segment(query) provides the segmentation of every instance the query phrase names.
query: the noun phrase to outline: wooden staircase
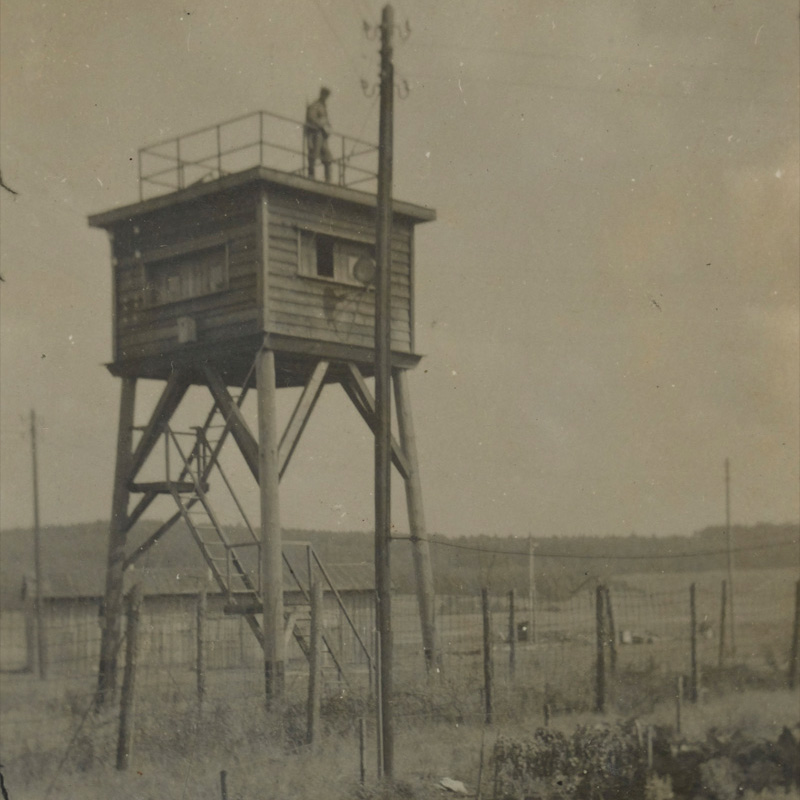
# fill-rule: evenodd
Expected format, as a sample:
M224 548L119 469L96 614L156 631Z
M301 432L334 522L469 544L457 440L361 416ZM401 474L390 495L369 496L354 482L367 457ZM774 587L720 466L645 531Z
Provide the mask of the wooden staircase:
M218 460L218 454L228 430L228 425L216 426L212 423L218 411L216 404L208 415L205 425L188 432L176 432L165 426L165 437L171 450L179 455L180 471L176 481L169 478L169 458L167 458L167 480L158 484L150 484L151 490L170 494L201 553L217 585L226 598L225 613L243 615L262 649L264 645L264 635L257 616L262 610L260 559L261 543ZM284 633L287 644L293 637L306 658L310 658L310 617L312 564L335 598L363 651L372 670L372 660L324 566L309 544L308 549L308 577L304 583L284 551L281 557L303 601L286 609L284 615ZM218 472L235 503L245 524L247 534L243 540L240 532L236 540L225 528L210 501L208 480L213 469ZM341 679L348 682L343 667L324 631L322 641ZM223 431L217 441L209 441L208 432L220 427ZM192 437L191 450L180 444L183 437Z

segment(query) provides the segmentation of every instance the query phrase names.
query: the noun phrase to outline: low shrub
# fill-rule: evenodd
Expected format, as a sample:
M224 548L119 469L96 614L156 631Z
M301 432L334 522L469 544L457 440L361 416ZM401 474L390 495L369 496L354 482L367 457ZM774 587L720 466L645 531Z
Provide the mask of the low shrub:
M531 797L540 800L582 800L644 797L646 782L646 762L631 724L601 725L579 726L571 736L546 728L539 728L530 736L522 740L501 737L497 740L492 757L494 768L494 793L498 800L510 800L522 797Z

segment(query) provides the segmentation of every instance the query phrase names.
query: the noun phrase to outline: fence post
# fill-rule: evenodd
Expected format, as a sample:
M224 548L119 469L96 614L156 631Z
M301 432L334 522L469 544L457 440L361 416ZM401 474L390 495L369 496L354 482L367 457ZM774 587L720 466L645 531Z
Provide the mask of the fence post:
M677 734L681 734L682 718L683 690L683 676L679 675L677 678L676 687L676 730Z
M359 720L359 765L360 783L364 785L366 776L365 761L366 733L366 723L365 718L361 717Z
M509 627L508 631L509 651L509 674L512 681L515 677L516 655L516 638L515 605L515 589L509 590Z
M307 718L307 738L308 744L314 746L318 745L319 733L321 681L323 603L322 582L318 580L312 584L311 595L311 619Z
M617 659L616 631L613 610L609 586L604 587L606 613L608 625L607 639L610 650L610 672L613 677L616 673Z
M596 687L595 710L602 714L605 710L606 686L604 648L605 644L604 605L604 585L597 584L595 601L596 609Z
M721 670L724 664L725 650L725 632L726 620L727 598L727 582L723 579L721 583L721 605L720 612L719 635L718 666Z
M380 700L382 696L381 671L381 662L382 656L380 644L380 632L376 629L374 632L374 649L376 704L376 739L377 761L377 777L380 781L383 776L383 729L382 706Z
M197 698L199 707L202 708L205 695L205 673L206 669L205 656L205 634L207 607L207 595L204 589L199 594L197 599L196 618L196 678Z
M30 595L26 594L24 606L25 622L26 658L26 664L25 671L29 673L35 672L36 664L36 619L34 603L33 599Z
M800 581L797 581L795 588L795 604L794 621L789 662L788 683L789 689L793 690L797 684L798 674L798 660L799 656L798 651L800 647Z
M492 697L493 665L491 635L491 613L489 605L489 597L487 588L483 588L481 596L482 600L483 622L483 651L484 673L484 692L485 724L492 725L492 714L493 708Z
M227 772L224 770L220 770L220 782L221 800L228 800L227 785Z
M135 688L136 666L138 651L138 634L142 594L140 584L135 584L130 590L126 599L126 656L122 688L116 766L117 770L126 770L129 765L133 744L133 738L135 703Z
M696 584L692 583L690 587L690 640L691 662L690 687L690 701L695 704L698 699L698 674L697 651L697 622L696 599Z

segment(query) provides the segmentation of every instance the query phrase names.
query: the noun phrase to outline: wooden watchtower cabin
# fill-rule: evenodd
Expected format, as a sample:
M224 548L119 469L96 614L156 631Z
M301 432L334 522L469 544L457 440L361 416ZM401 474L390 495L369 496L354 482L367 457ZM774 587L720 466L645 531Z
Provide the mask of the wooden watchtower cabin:
M282 692L285 640L302 636L284 602L284 555L279 510L279 483L322 389L334 383L341 386L369 427L375 424L375 402L367 382L374 370L374 250L376 238L376 145L332 133L336 183L325 183L306 175L302 123L264 112L256 113L144 148L139 153L139 202L90 216L89 225L106 230L111 243L113 286L113 360L107 367L122 383L98 689L100 703L115 692L123 603L123 573L181 518L189 528L221 590L231 596L231 611L244 614L264 650L267 699ZM405 482L426 658L435 658L433 590L406 373L421 360L414 347L414 231L417 224L436 219L433 209L394 200L391 245L391 314L392 370L399 439L392 444L392 460ZM261 514L247 541L232 541L208 500L209 487L218 477L220 448L233 439L259 486ZM170 495L175 504L173 516L142 544L131 549L128 534L159 495ZM191 438L171 427L173 415L191 386L208 387L209 412L195 422ZM145 425L134 425L136 386L139 378L162 380L164 388ZM277 389L304 387L285 430L278 430L275 407ZM168 453L163 480L145 482L138 478L143 467L162 440ZM252 430L240 409L251 390L257 400L257 430Z

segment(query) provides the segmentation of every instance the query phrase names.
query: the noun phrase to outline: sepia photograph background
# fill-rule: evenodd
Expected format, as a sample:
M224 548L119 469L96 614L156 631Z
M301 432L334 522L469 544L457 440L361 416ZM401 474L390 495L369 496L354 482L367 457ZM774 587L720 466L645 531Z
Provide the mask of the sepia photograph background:
M415 229L414 348L424 358L409 376L427 529L431 537L445 669L467 684L465 707L441 712L468 725L481 718L481 589L489 587L498 631L509 629L508 591L519 591L518 617L554 648L520 639L517 666L536 707L585 708L558 681L591 686L596 585L612 586L622 658L624 636L645 641L629 665L633 673L657 662L671 704L675 675L686 668L690 584L697 586L707 663L720 669L732 634L739 635L738 659L757 673L787 674L800 555L800 26L797 2L618 0L567 2L553 0L395 0L394 198L436 210L436 219ZM379 62L376 36L382 5L374 0L0 1L0 615L0 704L9 723L1 738L51 755L25 778L18 751L4 770L36 795L94 781L113 761L114 728L83 714L92 699L98 627L96 586L104 586L121 383L104 366L112 361L112 272L109 240L87 217L139 201L139 148L261 110L301 122L322 86L331 88L328 110L334 131L377 143ZM374 512L372 435L342 390L325 389L281 486L280 515L287 537L309 542L340 565L370 563ZM50 680L37 684L25 634L21 596L33 573L32 410L36 419L38 502L45 573L77 597L84 576L92 613L66 638L50 637ZM403 485L396 475L392 493L399 676L416 686L423 670ZM154 606L148 652L183 643L151 668L149 685L175 720L187 711L164 694L191 683L195 586L163 631ZM220 620L217 673L208 686L238 686L229 708L249 709L264 690L257 645ZM155 588L165 572L203 571L185 531L146 562ZM258 489L235 449L223 459L248 514L259 519ZM150 777L166 736L153 721L139 722ZM720 582L725 580L741 627L718 641L734 610L720 620ZM141 381L136 423L143 424L162 387ZM300 392L278 391L278 421L286 421ZM141 522L151 530L175 509L156 503ZM207 411L207 397L188 396L185 418ZM504 666L505 702L513 718L513 668ZM793 703L782 694L754 704L788 710ZM55 724L53 708L64 709L66 680L74 708ZM409 732L422 713L423 701L406 708ZM221 499L221 517L234 523L236 506ZM371 637L375 618L364 610L361 635ZM497 633L496 645L508 662L509 636ZM466 734L477 756L480 725ZM231 764L211 749L214 771ZM341 633L343 648L359 649Z

